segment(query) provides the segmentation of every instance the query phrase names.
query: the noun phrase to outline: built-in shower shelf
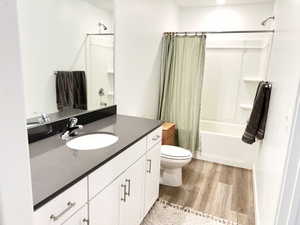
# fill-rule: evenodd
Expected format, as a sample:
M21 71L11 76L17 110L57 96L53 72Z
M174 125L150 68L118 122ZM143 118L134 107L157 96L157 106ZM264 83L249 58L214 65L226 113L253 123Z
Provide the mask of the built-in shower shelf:
M107 71L107 74L110 75L114 75L114 72L112 71Z
M259 82L263 79L259 78L254 78L250 77L246 77L242 79L244 80L244 82L258 83Z
M240 108L246 110L251 110L252 109L252 105L250 104L240 104Z

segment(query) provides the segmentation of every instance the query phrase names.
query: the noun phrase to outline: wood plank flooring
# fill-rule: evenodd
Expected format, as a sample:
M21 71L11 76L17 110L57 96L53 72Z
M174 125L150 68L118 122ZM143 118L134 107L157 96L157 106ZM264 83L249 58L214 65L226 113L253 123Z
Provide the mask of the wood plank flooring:
M183 185L180 187L170 187L162 185L160 187L160 198L161 198L170 202L184 206L219 217L244 225L255 225L254 202L252 179L252 172L249 170L242 169L204 161L193 159L192 162L183 169Z

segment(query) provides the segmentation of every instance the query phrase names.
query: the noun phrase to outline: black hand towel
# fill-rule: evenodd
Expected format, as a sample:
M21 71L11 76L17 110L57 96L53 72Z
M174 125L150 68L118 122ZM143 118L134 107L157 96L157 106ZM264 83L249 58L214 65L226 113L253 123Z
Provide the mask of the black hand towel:
M245 143L252 144L255 142L255 136L259 139L263 139L264 137L265 129L267 118L270 99L271 91L271 85L267 82L261 81L258 86L256 94L254 101L253 108L244 134L242 138L242 139Z
M270 100L271 94L271 85L267 82L266 81L265 90L265 96L263 109L262 116L259 126L259 128L256 135L257 139L262 140L264 138L266 125L268 113Z
M63 109L68 107L69 108L73 106L74 97L73 94L74 93L73 88L73 77L72 72L68 71L58 71L56 74L56 95L57 107L59 111L63 111Z
M82 109L85 110L87 109L87 100L86 79L85 72L83 71L58 71L56 74L56 93L57 107L59 111L63 111L66 108Z
M87 110L87 87L86 76L84 71L73 71L73 81L74 89L73 87L74 94L74 98L73 107L76 109L80 109Z

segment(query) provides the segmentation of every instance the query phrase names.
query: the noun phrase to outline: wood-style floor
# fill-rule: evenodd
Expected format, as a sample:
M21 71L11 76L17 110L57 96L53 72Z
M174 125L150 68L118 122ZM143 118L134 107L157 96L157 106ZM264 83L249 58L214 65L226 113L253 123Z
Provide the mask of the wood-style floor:
M252 180L252 172L247 170L199 160L192 160L192 162L183 169L183 185L180 187L169 187L162 185L160 187L160 198L161 198L170 202L184 206L219 217L244 225L255 225L254 202Z

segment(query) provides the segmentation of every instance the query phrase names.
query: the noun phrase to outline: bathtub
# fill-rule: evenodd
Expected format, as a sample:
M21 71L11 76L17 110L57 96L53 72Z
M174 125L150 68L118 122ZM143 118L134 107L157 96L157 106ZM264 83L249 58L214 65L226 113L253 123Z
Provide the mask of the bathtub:
M223 164L231 166L235 166L248 169L252 169L252 167L256 159L257 154L259 147L259 143L254 143L253 145L249 145L241 141L241 138L243 134L245 127L244 125L216 122L215 121L201 120L200 125L200 137L201 143L200 147L201 153L195 158L198 158L209 161Z

